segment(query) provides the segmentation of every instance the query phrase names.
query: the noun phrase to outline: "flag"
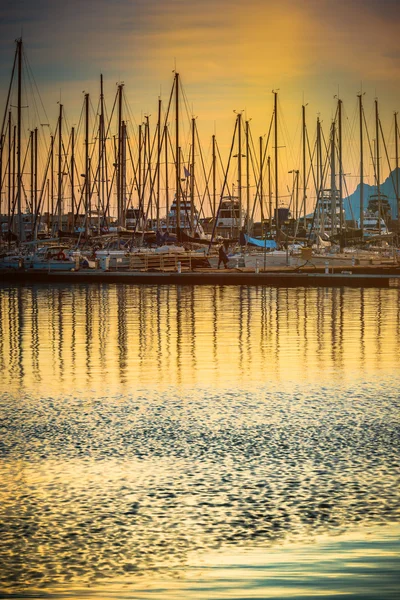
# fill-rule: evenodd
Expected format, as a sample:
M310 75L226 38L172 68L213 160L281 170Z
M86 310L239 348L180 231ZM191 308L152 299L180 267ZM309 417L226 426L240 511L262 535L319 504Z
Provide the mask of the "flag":
M190 177L190 173L188 169L184 166L184 174L186 178L189 178Z

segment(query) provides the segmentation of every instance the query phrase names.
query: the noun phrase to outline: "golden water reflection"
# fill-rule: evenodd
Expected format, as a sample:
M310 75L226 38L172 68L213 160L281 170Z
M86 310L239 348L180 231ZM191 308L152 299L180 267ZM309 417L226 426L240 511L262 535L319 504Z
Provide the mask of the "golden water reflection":
M274 381L283 384L296 381L315 381L324 376L345 379L395 369L400 344L400 303L398 290L364 289L284 289L241 287L180 287L122 286L41 287L5 288L0 292L0 364L4 389L17 386L43 394L55 381L57 393L76 387L98 390L155 385L193 385L206 383L216 387L232 383Z
M36 286L0 288L0 586L7 594L51 593L56 599L66 593L103 598L147 598L230 598L296 595L308 577L305 592L357 595L360 576L365 583L361 597L388 589L380 598L391 598L399 560L392 559L399 546L390 539L390 531L397 532L400 513L398 435L400 420L398 359L400 347L400 295L398 290L286 289L234 287ZM298 544L305 548L319 536L326 536L326 545L317 545L324 557L309 549L304 559L294 551ZM267 559L283 546L287 560L278 566ZM243 565L244 555L250 556L251 566ZM348 539L357 530L357 542Z

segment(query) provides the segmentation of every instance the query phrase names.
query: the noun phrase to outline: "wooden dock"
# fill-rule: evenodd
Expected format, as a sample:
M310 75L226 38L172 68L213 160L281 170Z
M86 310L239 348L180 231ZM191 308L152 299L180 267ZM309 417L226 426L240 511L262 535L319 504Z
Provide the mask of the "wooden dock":
M359 287L400 288L400 267L354 267L350 270L342 269L327 273L323 270L310 268L298 270L289 267L285 268L277 267L264 272L257 273L249 269L205 269L174 271L150 271L114 270L110 271L96 270L60 271L40 271L19 269L15 270L7 269L0 270L0 284L12 284L29 285L37 283L51 284L55 283L74 284L104 283L162 285L237 285L283 287Z

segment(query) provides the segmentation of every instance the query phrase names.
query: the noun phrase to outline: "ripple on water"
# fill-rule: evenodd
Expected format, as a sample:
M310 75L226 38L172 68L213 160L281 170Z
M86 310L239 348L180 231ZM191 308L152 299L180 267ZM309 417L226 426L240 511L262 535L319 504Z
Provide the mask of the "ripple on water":
M2 415L1 463L0 580L5 589L14 589L19 584L36 587L80 581L88 583L107 578L133 579L151 571L180 569L194 553L209 553L220 548L273 547L282 542L306 540L318 534L345 532L350 528L395 522L399 515L399 442L398 380L385 384L385 397L376 398L379 385L324 390L298 387L291 393L263 388L218 394L207 388L164 391L120 397L25 398L22 402L5 393L1 398Z

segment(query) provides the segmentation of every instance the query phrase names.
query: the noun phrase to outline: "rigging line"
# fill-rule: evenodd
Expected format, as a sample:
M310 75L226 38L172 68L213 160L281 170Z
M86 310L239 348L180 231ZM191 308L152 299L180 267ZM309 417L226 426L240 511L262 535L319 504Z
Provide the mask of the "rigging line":
M390 175L389 176L391 180L393 187L394 193L396 189L396 187L392 170L390 164L390 162L387 147L381 123L381 121L379 118L379 126L381 133L383 143L385 151L385 153L388 165Z
M263 161L263 165L267 164L266 163L266 160L268 149L272 127L274 119L274 112L271 117L270 125L269 129L265 146L264 150Z
M364 109L362 110L363 114L365 130L367 135L368 145L370 152L370 156L372 161L374 176L374 180L376 184L377 181L377 172L374 158L374 154L371 146L371 142L368 129L367 126Z
M222 173L224 173L224 170L222 158L220 152L219 147L216 140L216 148L217 152L220 162L220 166L222 170ZM228 195L231 196L231 191L229 185L229 183L228 182L226 188L227 186Z
M144 226L143 230L142 243L144 238L144 229L147 222L149 210L150 210L150 200L148 204L145 212L144 209L144 192L141 196L136 175L136 171L135 173L135 179L137 188L139 192L139 204L138 208L139 212L139 219L142 214L145 218ZM152 194L154 186L156 179L157 169L151 182L151 194ZM163 142L165 137L165 133L166 129L163 127L163 132L160 141L160 146L162 149ZM134 233L138 224L137 219L134 226ZM146 180L146 177L143 186L143 191ZM148 171L147 169L146 176L147 176ZM159 169L159 164L158 167ZM167 209L168 211L168 206Z
M195 128L196 138L200 156L201 166L202 164L203 175L206 181L204 196L207 192L209 200L211 203L211 198L210 191L208 185L208 180L205 165L203 153L198 131L197 124L195 124ZM197 182L196 180L196 184L197 186Z
M46 187L45 183L47 178L48 171L50 166L51 157L53 150L55 135L51 138L50 144L47 161L47 163L45 171L41 188L41 191L39 199L37 213L35 214L34 227L33 231L34 233L34 238L36 238L37 224L38 218L39 220L38 226L39 228L42 216L42 202Z
M214 239L217 224L223 196L227 181L228 174L234 146L236 135L238 121L239 120L235 119L235 124L229 156L228 161L227 168L225 173L223 186L221 192L220 199L217 211L215 217L210 243L208 248L208 252L210 252L211 246Z
M253 199L253 205L251 218L254 220L254 217L256 208L257 200L260 200L260 204L261 216L262 214L262 208L261 203L262 199L259 198L260 194L259 195L260 187L260 178L256 178L256 172L254 164L254 157L256 154L251 130L249 125L249 132L250 142L249 146L250 160L252 168L254 181L257 181L256 186L256 193ZM249 215L246 217L249 218Z
M317 144L315 139L314 145L314 149L312 153L311 152L309 136L307 128L306 129L305 134L306 143L308 151L308 155L310 162L306 178L305 187L307 191L311 172L313 177L314 188L316 188L316 180L313 162L315 157ZM302 212L306 213L306 204L307 194L302 200L299 209L299 213L297 221L294 235L294 239L296 240L300 223L301 218L300 216ZM311 235L312 226L310 233ZM307 230L307 227L304 228Z
M21 169L20 179L23 190L25 197L25 201L27 204L27 197L23 183L23 176L27 158L28 155L29 143L26 149ZM16 187L15 194L13 199L12 220L13 220L15 214L15 210L17 202L18 191Z
M31 75L33 83L40 101L46 121L46 123L50 123L40 92L38 87L36 81L32 67L31 67L29 59L24 47L23 45L23 55L28 69ZM38 114L39 116L39 111Z
M145 219L147 223L149 211L150 210L151 202L150 200L152 196L154 191L154 187L156 180L156 173L154 173L154 176L151 182L151 187L150 191L149 200L147 207L147 208L145 215ZM144 236L144 231L143 229L142 242L143 244ZM162 148L162 139L160 145ZM143 203L144 201L144 193L143 195ZM165 128L164 131L165 133ZM163 136L164 138L164 133ZM168 211L168 206L167 209Z
M91 198L96 188L98 176L99 173L101 160L98 161L97 170L92 172L92 159L95 152L97 156L98 147L94 143L90 156L90 164L91 174L93 174L93 184L91 189L89 189L89 194L90 198ZM101 150L101 157L104 155L106 144L112 117L115 109L117 99L117 95L116 95L113 107L110 121L106 132L104 138ZM83 196L86 184L86 180L82 190L81 198L79 202L79 207ZM89 103L90 101L90 95L89 97Z
M4 173L1 185L1 190L5 189L5 183L7 176L8 168L12 168L8 166L11 160L11 155L9 155L5 164L4 165ZM2 151L4 142L6 141L6 137L8 133L8 119L7 121L6 130L3 136L2 142L0 146L0 154Z
M320 183L320 187L317 193L317 199L315 207L311 224L309 239L310 241L311 233L314 229L314 225L316 214L322 199L322 192L325 188L326 179L328 172L329 160L329 156L328 152L326 152L324 165L322 169L322 175ZM321 134L325 145L326 145L325 140L323 133L322 126L321 129ZM322 209L323 211L323 204Z
M3 137L4 133L4 127L7 117L8 110L10 98L14 77L17 58L18 52L18 45L15 51L14 60L14 61L11 74L10 82L8 90L7 96L4 113L2 125L0 139Z
M203 197L200 204L200 210L201 210L204 217L205 219L205 212L203 208L206 195L208 189L209 181L211 176L212 170L212 166L211 164L209 171L209 173L205 180L206 188L203 193ZM211 198L209 193L208 195L210 207L211 213L212 211ZM200 194L199 192L199 196L200 198Z

